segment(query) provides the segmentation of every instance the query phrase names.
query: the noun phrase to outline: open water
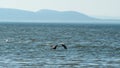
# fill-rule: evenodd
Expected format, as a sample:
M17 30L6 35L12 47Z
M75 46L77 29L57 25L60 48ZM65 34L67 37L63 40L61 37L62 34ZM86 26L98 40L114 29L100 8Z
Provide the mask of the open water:
M19 24L21 23L17 24L13 23L14 24L0 24L0 68L119 68L120 66L120 25L118 24L114 25L116 24L42 24L44 23L38 24ZM61 45L58 43L65 43L68 48L67 50L66 50L60 46L55 50L51 49L51 45Z

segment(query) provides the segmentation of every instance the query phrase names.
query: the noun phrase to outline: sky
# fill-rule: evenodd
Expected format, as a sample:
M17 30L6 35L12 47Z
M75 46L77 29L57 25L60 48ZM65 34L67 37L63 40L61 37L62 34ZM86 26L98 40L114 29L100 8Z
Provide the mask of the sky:
M49 9L61 11L75 11L80 12L86 14L90 16L101 18L116 19L120 19L120 0L0 0L0 8L11 8L20 9L33 11L37 11L41 9Z

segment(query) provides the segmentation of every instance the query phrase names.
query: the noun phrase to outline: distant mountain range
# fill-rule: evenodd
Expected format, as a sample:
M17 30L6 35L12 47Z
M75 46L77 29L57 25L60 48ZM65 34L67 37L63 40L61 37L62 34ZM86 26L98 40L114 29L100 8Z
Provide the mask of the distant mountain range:
M91 17L81 13L73 11L63 11L63 12L52 10L42 10L35 12L22 10L14 9L0 8L0 21L19 21L17 22L22 21L20 22L24 21L28 21L29 23L29 21L42 22L72 22L87 21L95 21L99 19L93 18Z

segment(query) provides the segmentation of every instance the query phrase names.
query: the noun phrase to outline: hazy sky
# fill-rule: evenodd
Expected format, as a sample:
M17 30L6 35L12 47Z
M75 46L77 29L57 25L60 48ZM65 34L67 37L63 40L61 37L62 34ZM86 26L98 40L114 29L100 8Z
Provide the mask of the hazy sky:
M14 8L27 10L36 11L42 9L50 9L64 11L69 10L81 12L92 16L96 16L104 18L104 17L113 18L119 18L120 20L120 0L0 0L0 8Z

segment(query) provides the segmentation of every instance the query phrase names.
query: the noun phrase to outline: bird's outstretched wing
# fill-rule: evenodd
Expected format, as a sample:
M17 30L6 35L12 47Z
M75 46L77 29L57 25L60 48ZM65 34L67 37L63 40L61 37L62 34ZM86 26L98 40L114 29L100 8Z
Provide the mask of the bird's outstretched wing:
M61 45L65 48L63 49L67 49L67 46L63 44Z

